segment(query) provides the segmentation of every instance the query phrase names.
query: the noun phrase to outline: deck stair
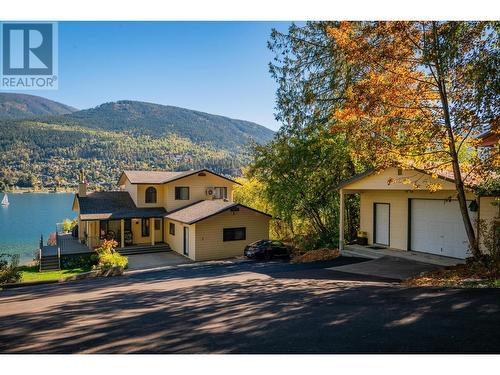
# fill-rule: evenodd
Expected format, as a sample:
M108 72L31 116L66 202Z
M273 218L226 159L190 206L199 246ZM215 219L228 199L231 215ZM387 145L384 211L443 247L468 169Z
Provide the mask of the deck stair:
M42 256L40 262L40 271L47 271L60 270L59 256L55 255L50 255L48 256Z
M118 253L125 256L131 255L142 254L156 253L172 251L169 245L165 243L160 244L152 245L138 245L127 247L117 249Z

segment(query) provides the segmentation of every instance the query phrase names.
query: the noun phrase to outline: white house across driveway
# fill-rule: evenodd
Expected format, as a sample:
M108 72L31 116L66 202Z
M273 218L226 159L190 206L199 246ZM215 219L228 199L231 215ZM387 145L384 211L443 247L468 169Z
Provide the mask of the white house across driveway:
M348 194L360 194L360 230L367 233L368 246L421 252L460 259L464 259L469 256L467 236L456 196L455 184L451 178L444 176L432 176L420 170L404 170L397 168L388 168L381 171L371 171L355 176L338 187L341 196L340 245L341 251L344 245L344 197ZM500 225L499 214L498 197L476 196L469 184L466 194L471 219L477 232L478 218L489 224ZM440 185L436 191L430 192L429 186ZM479 234L480 248L484 251L485 247Z

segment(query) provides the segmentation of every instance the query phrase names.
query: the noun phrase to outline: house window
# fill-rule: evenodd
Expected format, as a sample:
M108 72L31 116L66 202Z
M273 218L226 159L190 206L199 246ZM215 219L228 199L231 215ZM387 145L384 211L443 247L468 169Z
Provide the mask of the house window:
M223 231L223 241L234 241L245 240L246 238L246 230L245 226L240 228L224 228Z
M214 197L217 199L227 199L227 187L215 187L214 190Z
M100 229L99 235L100 239L105 239L106 235L108 232L109 227L109 223L110 222L101 220L99 223Z
M189 200L189 187L175 187L175 200Z
M159 219L154 219L154 224L155 230L160 230L161 228L161 220Z
M145 203L156 203L157 201L157 192L156 188L152 187L148 187L145 192Z
M142 237L149 237L150 233L150 219L142 219Z
M175 224L173 223L169 223L169 234L171 235L175 235Z

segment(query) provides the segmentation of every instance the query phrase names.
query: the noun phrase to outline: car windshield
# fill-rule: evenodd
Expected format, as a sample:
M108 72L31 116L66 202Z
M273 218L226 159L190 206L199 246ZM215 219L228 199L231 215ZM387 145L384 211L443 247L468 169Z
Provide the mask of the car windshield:
M267 240L261 240L259 241L258 241L252 244L253 246L260 247L268 245L271 242Z

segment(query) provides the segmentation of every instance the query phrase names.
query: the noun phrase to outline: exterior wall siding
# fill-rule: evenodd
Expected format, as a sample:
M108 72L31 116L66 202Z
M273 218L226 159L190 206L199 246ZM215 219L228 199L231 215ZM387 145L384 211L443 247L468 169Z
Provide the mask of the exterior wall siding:
M402 175L398 175L398 168L388 168L379 173L375 173L371 175L347 185L342 189L357 190L422 190L428 192L427 186L430 184L440 184L442 190L455 190L455 186L454 183L438 178L433 178L429 175L413 170L403 170ZM417 182L419 188L415 188L411 185L402 183L406 179ZM390 184L389 181L393 181Z
M165 184L131 184L127 178L121 188L129 193L137 207L163 207L169 212L196 202L202 200L209 199L206 194L207 187L227 187L227 199L233 202L233 187L234 183L212 174L205 172L206 176L201 176L195 175L187 177ZM175 186L182 187L189 187L190 193L189 200L175 200ZM155 187L157 191L157 203L145 203L145 191L150 186Z
M198 201L207 199L206 190L209 187L227 187L228 200L232 202L233 183L217 176L207 173L206 176L193 175L170 183L165 184L165 190L164 194L166 195L165 204L165 209L170 212L171 211L193 203ZM175 186L180 187L189 187L189 200L175 200Z
M495 205L495 199L499 199L494 197L481 197L479 201L479 216L482 221L483 219L485 223L489 225L496 221L500 221L500 205ZM480 247L482 251L485 251L486 249L483 242L483 238L480 237Z
M196 260L223 259L243 255L244 248L246 245L259 240L269 238L269 222L270 218L266 216L245 208L241 208L237 212L226 211L215 216L202 221L196 224ZM235 228L238 227L246 227L246 239L239 241L223 241L223 228Z
M137 185L133 184L131 184L129 180L126 177L125 182L125 184L121 186L121 189L128 192L132 199L136 205L138 204L137 199Z
M144 237L142 235L142 226L141 219L131 219L131 224L132 234L133 244L143 244L150 243L150 236Z
M92 249L98 246L99 246L100 242L99 238L100 234L99 232L100 228L99 221L97 220L92 220L94 221L82 222L84 223L85 231L88 227L87 236L87 246ZM87 228L85 223L89 223Z
M159 184L140 184L136 186L137 192L137 196L134 202L138 207L144 208L151 207L166 207L166 203L164 191L165 189L165 185ZM156 203L145 203L145 193L147 188L154 187L157 192L157 199Z
M184 227L189 227L189 253L188 257L193 260L197 260L196 257L196 234L197 224L189 225L174 221L170 220L165 220L164 225L165 233L167 241L166 241L170 246L172 250L184 256L183 249L183 235ZM169 232L169 226L172 222L175 226L175 235L171 235Z

